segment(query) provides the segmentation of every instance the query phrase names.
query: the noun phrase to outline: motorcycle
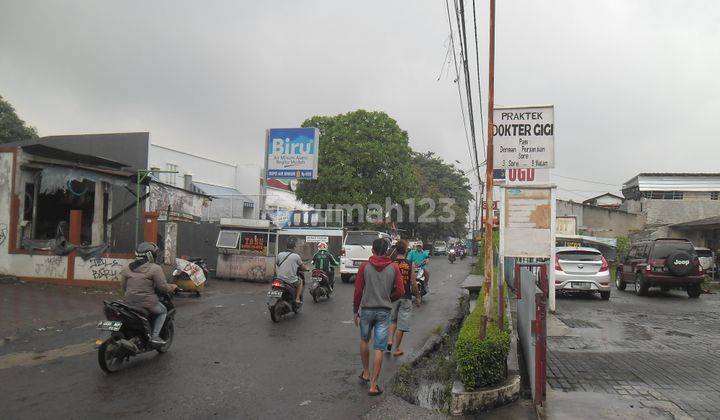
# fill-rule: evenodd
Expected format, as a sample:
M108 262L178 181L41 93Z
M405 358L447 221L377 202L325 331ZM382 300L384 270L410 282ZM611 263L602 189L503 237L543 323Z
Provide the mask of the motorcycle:
M271 282L271 289L268 293L267 305L272 321L277 323L285 315L291 312L297 314L301 311L302 305L302 295L301 298L301 303L297 304L295 300L296 289L293 285L285 283L281 280L276 278ZM301 276L300 278L304 286L305 278Z
M425 296L428 292L426 284L426 276L424 266L423 268L422 266L417 268L416 273L416 279L421 296Z
M334 286L333 281L331 281L328 275L325 271L318 269L314 269L312 272L312 279L313 281L310 287L310 293L313 298L313 300L316 304L321 298L329 299L333 291Z
M451 264L455 262L456 256L456 251L453 249L451 249L448 253L448 260L449 260Z
M465 248L460 248L458 252L460 259L463 260L466 256L466 252Z
M101 331L101 337L96 341L98 345L98 361L101 369L108 373L117 372L130 358L153 350L163 354L168 351L172 343L174 335L174 318L176 310L174 306L172 296L167 293L158 293L160 302L167 308L168 313L159 336L166 342L161 346L156 346L150 342L152 330L151 315L146 309L129 305L121 301L103 302L106 320L98 322L97 328Z

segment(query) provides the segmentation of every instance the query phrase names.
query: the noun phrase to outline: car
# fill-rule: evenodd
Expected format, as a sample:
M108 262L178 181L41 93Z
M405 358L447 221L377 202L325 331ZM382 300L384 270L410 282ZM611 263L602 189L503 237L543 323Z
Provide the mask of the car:
M603 300L609 300L611 292L611 277L608 262L598 249L587 247L557 247L555 258L555 293L599 293Z
M625 290L627 284L633 284L636 294L640 296L646 295L650 287L659 287L664 291L675 289L685 290L690 298L698 298L702 291L701 284L704 279L704 272L692 242L687 239L677 238L661 238L650 240L640 241L632 244L627 256L620 262L616 274L616 287L620 290Z
M713 251L708 248L700 247L695 247L695 251L698 257L700 264L706 274L707 273L713 279L716 270L715 255Z
M386 233L377 231L350 231L346 234L341 252L340 270L342 282L347 283L353 282L358 269L361 264L369 259L372 254L372 245L373 241L379 238L386 238L390 241L390 235Z
M447 247L447 243L444 241L435 241L433 244L433 255L446 255L447 253L448 248Z

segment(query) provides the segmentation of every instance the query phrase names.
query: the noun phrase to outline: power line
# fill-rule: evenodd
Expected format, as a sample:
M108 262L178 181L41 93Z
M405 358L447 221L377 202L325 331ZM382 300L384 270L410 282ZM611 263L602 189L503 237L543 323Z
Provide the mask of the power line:
M601 185L606 185L615 187L619 186L617 184L607 183L577 178L554 174L552 175L561 178L567 179L584 182Z
M450 33L450 46L452 50L454 65L456 73L456 78L455 82L457 85L460 103L460 107L461 111L466 141L472 164L477 168L477 160L473 161L473 155L470 144L467 125L460 84L460 77L454 44L454 37L452 23L450 16L449 5L448 0L446 0L446 8ZM479 177L479 170L478 172L478 179Z
M472 92L468 60L467 37L465 23L464 4L464 0L454 0L455 11L458 22L458 29L461 35L461 57L463 61L464 79L465 80L468 108L468 113L470 125L471 138L473 145L472 153L476 163L479 162L477 151L477 147L475 131L474 116L472 101ZM479 166L476 170L478 180L482 179L479 172ZM459 3L459 15L458 12L458 1Z
M478 48L478 41L477 22L476 13L475 0L472 0L473 12L473 23L474 29L475 47L476 63L477 77L479 101L480 113L479 111L481 125L480 126L480 131L483 147L483 156L486 157L486 149L484 129L485 125L483 116L482 93L482 87L480 75L479 53Z

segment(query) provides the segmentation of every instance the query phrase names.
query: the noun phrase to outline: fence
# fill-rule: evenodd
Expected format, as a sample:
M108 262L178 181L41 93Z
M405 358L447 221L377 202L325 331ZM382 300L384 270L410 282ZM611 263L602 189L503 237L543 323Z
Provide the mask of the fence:
M531 386L534 404L541 406L545 398L546 370L546 324L548 281L547 273L548 265L544 263L515 263L514 268L514 288L517 300L518 334Z

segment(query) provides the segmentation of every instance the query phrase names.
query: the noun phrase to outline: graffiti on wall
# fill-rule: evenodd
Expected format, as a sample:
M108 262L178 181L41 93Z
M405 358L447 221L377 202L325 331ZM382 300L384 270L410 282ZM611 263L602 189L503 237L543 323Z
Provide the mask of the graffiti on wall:
M42 260L34 265L34 271L37 276L52 278L66 277L67 267L65 260L60 256L49 256L42 258Z
M8 229L6 224L4 223L0 223L0 245L4 244L7 238Z
M123 267L123 266L119 260L112 258L94 258L90 260L89 270L94 280L118 280L118 276Z

